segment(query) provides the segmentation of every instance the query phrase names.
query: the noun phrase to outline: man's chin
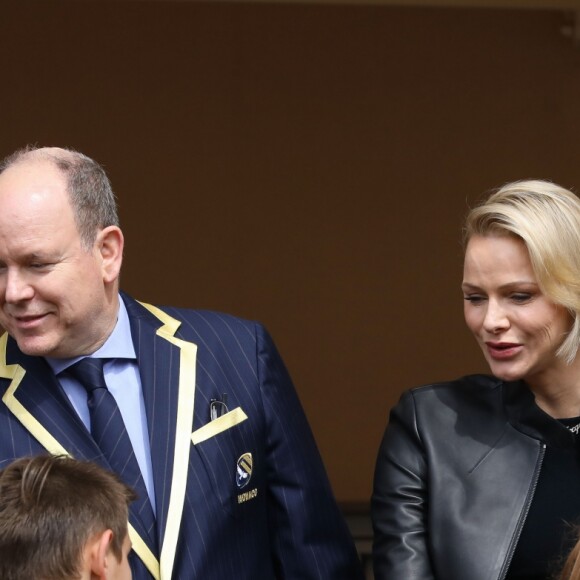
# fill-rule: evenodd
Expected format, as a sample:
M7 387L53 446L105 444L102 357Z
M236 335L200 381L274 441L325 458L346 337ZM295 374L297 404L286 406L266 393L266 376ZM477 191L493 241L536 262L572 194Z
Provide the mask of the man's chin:
M16 339L19 349L25 354L29 356L36 356L49 357L54 356L54 346L50 344L45 340L39 337L35 338L28 337L24 338L21 337Z

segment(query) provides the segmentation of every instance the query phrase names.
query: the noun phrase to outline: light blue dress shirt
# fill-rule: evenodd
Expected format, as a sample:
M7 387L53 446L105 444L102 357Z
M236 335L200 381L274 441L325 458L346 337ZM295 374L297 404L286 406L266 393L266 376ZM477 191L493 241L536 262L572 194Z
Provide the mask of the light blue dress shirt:
M90 357L97 358L113 358L104 364L105 381L109 390L115 399L121 413L141 471L153 509L155 514L155 500L147 422L141 382L131 332L128 314L122 299L119 295L119 309L117 322L108 340ZM90 432L90 416L87 401L87 392L81 384L70 376L57 377L72 405L86 427ZM56 359L47 357L46 359L56 375L84 357L78 357L71 359Z

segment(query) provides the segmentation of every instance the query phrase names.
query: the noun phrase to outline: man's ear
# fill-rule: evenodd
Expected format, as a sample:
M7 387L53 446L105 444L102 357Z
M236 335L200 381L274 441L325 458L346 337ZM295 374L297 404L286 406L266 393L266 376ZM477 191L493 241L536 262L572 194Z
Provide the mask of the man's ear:
M108 569L108 557L113 534L112 530L108 529L103 532L96 535L89 541L88 550L88 554L86 554L85 561L90 570L90 576L91 580L106 580Z
M111 283L119 278L122 261L124 244L124 237L120 228L116 226L108 226L100 231L97 235L96 246L102 261L102 268L103 278L106 283Z

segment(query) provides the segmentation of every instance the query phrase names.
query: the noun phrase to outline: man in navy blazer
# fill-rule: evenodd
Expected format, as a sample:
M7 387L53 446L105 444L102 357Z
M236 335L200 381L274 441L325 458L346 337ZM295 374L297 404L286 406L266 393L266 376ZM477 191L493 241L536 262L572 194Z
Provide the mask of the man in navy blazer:
M47 452L91 460L111 468L91 434L87 393L74 377L61 372L84 357L103 358L107 388L116 400L136 456L155 519L149 527L134 503L131 507L129 531L133 546L131 565L135 580L242 580L297 579L349 580L363 577L352 539L335 503L316 445L288 373L267 332L258 324L218 313L151 306L118 291L124 241L109 180L100 166L79 152L57 148L20 150L0 163L0 322L7 331L0 340L0 469L17 457Z

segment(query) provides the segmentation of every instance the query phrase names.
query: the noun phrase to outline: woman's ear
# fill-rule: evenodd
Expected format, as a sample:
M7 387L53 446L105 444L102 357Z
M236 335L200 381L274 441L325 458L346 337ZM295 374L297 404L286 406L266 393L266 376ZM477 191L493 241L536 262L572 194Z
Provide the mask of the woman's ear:
M122 262L124 243L124 237L120 228L116 226L108 226L100 231L97 235L96 244L96 248L100 255L102 262L102 268L103 278L106 283L110 283L115 281L119 278Z

